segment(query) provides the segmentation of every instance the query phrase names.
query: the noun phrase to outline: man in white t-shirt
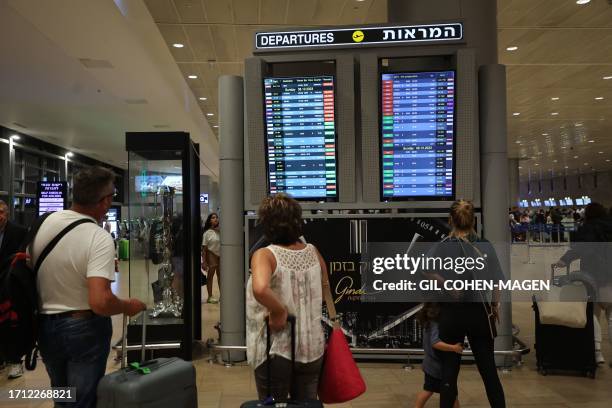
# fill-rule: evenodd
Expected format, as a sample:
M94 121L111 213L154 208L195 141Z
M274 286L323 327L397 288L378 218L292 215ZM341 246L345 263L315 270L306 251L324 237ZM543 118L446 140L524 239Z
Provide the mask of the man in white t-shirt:
M110 284L115 278L115 251L111 236L98 225L108 211L115 194L114 175L110 170L100 167L89 167L75 175L73 189L73 204L71 209L51 214L42 224L30 248L31 260L33 265L46 245L66 227L77 220L88 219L93 221L78 225L64 236L40 266L37 277L37 287L40 298L39 345L52 387L76 387L76 403L70 403L71 407L95 407L97 384L104 374L110 349L112 326L110 316L121 313L132 316L145 309L147 305L136 299L121 300L112 293ZM55 406L63 406L57 401Z

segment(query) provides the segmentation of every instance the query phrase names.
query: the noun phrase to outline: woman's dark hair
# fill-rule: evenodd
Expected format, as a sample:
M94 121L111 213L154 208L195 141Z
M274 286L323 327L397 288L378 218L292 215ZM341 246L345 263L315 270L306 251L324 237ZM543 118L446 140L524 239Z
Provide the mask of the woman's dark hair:
M218 214L213 212L214 213L210 213L207 218L204 225L204 232L211 228L212 228L212 217L216 215L218 219Z
M607 214L605 207L601 204L597 202L591 202L585 207L585 211L584 215L587 222L596 219L605 218Z
M467 232L474 233L474 221L475 217L474 212L474 207L471 201L461 199L456 201L451 205L449 215L453 229L454 230Z
M418 322L425 328L429 327L430 321L437 321L439 313L439 305L434 302L424 302L422 309L418 312L417 317Z
M280 193L263 199L258 211L259 222L262 226L265 236L271 243L287 245L297 242L302 234L302 209L299 203L294 199L284 193Z

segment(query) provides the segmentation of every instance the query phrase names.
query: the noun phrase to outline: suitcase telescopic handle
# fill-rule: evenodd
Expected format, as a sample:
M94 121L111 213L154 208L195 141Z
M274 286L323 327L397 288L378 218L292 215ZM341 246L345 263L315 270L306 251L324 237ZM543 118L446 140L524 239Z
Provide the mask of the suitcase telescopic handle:
M127 355L126 351L127 347L127 329L129 318L125 313L123 316L123 322L122 345L122 351L121 368L125 368L126 364ZM146 339L146 310L141 312L142 320L142 329L141 352L141 363L145 361Z

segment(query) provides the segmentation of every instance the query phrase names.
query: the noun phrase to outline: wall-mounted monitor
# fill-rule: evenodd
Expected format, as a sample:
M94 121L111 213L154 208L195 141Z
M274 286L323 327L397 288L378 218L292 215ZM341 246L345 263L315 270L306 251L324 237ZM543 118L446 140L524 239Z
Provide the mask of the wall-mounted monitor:
M549 203L551 207L557 206L557 203L555 199L551 199L550 198Z
M328 201L337 201L338 196L337 175L337 137L335 117L335 106L334 77L330 75L310 76L272 77L264 78L264 112L266 143L266 157L268 194L286 193L299 200Z
M591 203L592 201L590 197L588 196L584 196L582 197L584 205L587 205Z
M584 205L584 202L582 198L578 198L574 201L577 203L575 204L580 206Z
M66 208L67 198L67 186L66 182L50 182L43 181L38 182L37 189L38 217L48 212L55 212L63 210Z
M380 88L381 126L380 130L381 200L385 201L422 200L454 200L455 182L454 172L455 130L455 70L426 72L385 72L380 74Z
M566 205L568 205L569 206L574 205L573 200L571 198L567 197L565 199Z

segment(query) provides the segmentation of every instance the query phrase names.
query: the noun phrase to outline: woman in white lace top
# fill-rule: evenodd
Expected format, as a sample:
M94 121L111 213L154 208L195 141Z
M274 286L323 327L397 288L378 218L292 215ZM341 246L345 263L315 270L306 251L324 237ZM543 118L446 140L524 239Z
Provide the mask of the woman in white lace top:
M249 362L254 368L256 384L260 400L269 397L267 387L267 364L271 365L271 395L277 401L285 401L289 392L293 400L316 399L319 377L324 349L324 336L321 323L322 311L322 271L326 270L325 263L315 246L301 242L302 209L295 200L284 194L278 194L263 200L258 213L265 236L272 244L255 252L251 261L252 275L247 284L247 354ZM296 317L296 359L295 370L292 376L291 359L291 337L286 318L290 314ZM266 360L266 338L265 319L269 315L269 324L272 331L270 361Z

